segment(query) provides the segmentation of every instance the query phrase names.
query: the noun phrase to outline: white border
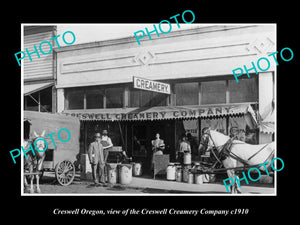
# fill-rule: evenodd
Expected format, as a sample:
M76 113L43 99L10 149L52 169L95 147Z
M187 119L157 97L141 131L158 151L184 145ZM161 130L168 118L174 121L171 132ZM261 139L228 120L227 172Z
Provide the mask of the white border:
M161 194L157 193L153 194L149 193L139 194L128 193L116 194L111 194L79 193L38 193L32 194L28 193L24 193L23 166L24 164L23 153L21 153L21 196L180 196L230 196L277 196L277 173L278 172L274 171L274 187L275 193L271 194L229 194L231 193L223 194ZM24 26L46 26L69 25L75 25L89 26L96 25L106 25L110 26L117 25L141 25L137 23L128 24L108 23L68 23L70 24L62 23L21 23L21 51L24 51ZM275 28L275 45L277 50L277 23L253 23L255 24L247 23L194 23L190 25L185 28L183 26L181 30L186 29L192 29L192 26L211 25L211 26L218 25L222 26L227 25L246 25L244 26L252 25L256 25L260 26L269 25L267 26L273 25ZM21 63L21 142L23 145L24 135L24 125L23 121L24 115L24 101L23 103L24 97L24 63ZM274 81L275 115L275 140L274 140L276 148L275 153L275 157L277 157L277 100L277 65L274 71ZM141 28L142 29L149 23L142 23ZM120 37L120 38L133 37L133 35L129 36ZM113 40L111 39L105 39L108 40Z

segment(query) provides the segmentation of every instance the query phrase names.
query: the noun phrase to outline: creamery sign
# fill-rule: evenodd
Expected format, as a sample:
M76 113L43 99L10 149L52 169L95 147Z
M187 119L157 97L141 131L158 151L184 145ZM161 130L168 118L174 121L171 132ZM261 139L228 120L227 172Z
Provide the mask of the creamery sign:
M170 84L159 82L151 80L145 79L146 78L136 77L134 76L133 78L134 88L145 90L162 93L167 94L171 94L170 88Z
M209 107L194 106L182 107L176 106L154 107L146 109L138 108L129 108L109 110L110 109L102 109L90 111L90 110L87 111L67 110L62 113L72 116L77 117L81 120L90 120L113 121L120 121L127 120L131 121L142 120L154 120L188 118L202 118L217 117L229 115L242 115L248 112L248 105L225 105L223 106L207 106Z

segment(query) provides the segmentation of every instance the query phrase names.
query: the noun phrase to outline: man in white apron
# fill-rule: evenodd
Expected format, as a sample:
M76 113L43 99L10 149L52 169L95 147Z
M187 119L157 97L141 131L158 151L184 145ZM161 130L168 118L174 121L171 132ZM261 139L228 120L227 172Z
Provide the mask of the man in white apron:
M157 155L163 155L163 151L165 148L164 140L160 139L160 134L158 133L156 133L156 139L151 141L152 147L152 154L151 165L151 169L155 168L154 167L154 156Z
M105 164L106 164L109 153L109 150L111 150L113 146L111 139L108 137L108 133L107 130L103 130L102 134L101 143L103 147L104 155ZM107 168L106 165L104 169L105 171L106 181L107 179Z

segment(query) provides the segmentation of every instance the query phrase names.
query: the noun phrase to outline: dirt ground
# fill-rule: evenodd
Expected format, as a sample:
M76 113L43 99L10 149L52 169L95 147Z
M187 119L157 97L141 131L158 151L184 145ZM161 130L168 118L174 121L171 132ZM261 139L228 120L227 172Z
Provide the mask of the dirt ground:
M132 193L136 194L137 193L144 193L143 190L137 189L128 188L117 186L108 185L104 187L100 185L96 185L91 181L81 181L78 175L77 174L71 185L65 186L60 185L56 180L53 174L49 173L45 173L40 182L40 187L42 195L43 194L70 194L74 193L89 194L89 193L96 194L108 193L111 194L117 194L121 192ZM25 189L24 193L29 193L29 189Z

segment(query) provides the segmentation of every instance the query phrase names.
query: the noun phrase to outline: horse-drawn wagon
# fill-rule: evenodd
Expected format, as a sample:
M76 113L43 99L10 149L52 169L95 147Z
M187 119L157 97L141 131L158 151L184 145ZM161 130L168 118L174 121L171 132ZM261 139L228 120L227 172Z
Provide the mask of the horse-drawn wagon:
M35 150L36 156L31 159L36 161L35 167L38 167L37 163L41 162L40 168L35 172L31 169L30 173L25 167L24 176L31 175L41 175L42 171L47 170L54 171L57 181L62 185L67 186L73 182L75 175L75 167L74 163L79 152L80 121L77 118L59 114L44 113L29 111L24 111L24 142L30 143L34 146L33 142L39 134L44 134L40 137L45 140L46 150L42 153ZM39 154L44 154L40 161L36 158ZM59 132L62 130L67 130L70 132ZM66 142L61 140L66 140L70 139ZM26 158L25 165L26 165Z
M251 168L257 168L256 172L257 171L268 174L274 174L271 172L269 173L268 170L271 166L272 159L274 159L275 151L275 144L274 142L263 144L254 145L246 143L242 141L236 140L219 132L214 130L208 129L202 137L199 147L200 150L203 149L207 152L210 152L212 156L208 162L202 161L200 166L198 168L194 168L190 171L195 174L215 174L222 173L226 172L229 179L233 182L231 187L231 193L240 193L241 191L239 187L236 182L236 178L239 179L235 174L236 172L241 171L251 170Z

